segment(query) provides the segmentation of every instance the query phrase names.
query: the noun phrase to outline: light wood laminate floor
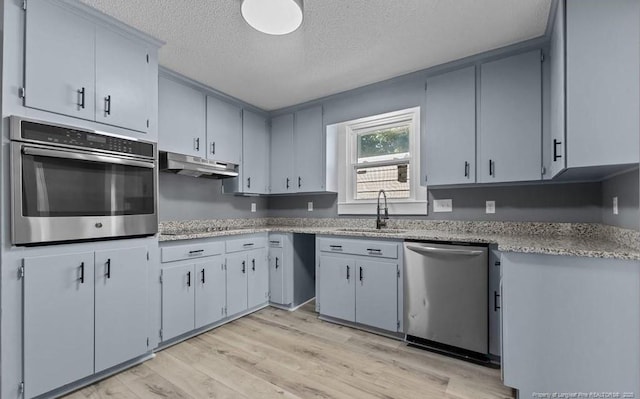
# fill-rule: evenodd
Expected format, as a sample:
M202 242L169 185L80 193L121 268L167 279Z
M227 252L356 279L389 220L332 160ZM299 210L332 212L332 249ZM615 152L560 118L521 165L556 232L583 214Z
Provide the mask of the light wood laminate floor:
M156 398L245 398L250 399L273 398L346 398L494 399L499 398L513 398L512 390L501 384L499 370L491 369L410 347L399 341L318 320L311 303L295 312L267 308L159 352L154 359L69 395L65 399L98 398L129 398L133 399Z

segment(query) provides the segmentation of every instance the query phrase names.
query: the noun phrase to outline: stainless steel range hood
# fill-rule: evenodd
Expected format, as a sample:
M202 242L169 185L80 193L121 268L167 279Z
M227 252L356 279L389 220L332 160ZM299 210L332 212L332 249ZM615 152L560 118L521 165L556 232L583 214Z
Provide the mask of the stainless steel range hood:
M230 178L238 176L238 166L234 164L208 160L201 158L187 155L165 152L160 152L160 170L193 177L202 177L216 179Z

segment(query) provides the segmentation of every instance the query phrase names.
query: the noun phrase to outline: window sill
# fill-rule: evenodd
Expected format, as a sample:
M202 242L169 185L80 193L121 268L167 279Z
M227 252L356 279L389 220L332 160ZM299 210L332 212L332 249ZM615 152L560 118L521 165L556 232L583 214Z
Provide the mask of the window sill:
M390 215L427 215L427 201L414 201L410 202L388 202L388 211ZM354 203L338 203L338 215L376 215L376 202Z

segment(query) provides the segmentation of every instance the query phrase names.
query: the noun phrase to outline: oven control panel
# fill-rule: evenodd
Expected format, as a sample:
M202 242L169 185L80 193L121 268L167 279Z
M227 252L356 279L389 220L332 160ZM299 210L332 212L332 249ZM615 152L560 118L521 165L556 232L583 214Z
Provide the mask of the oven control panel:
M79 147L94 150L104 151L148 157L154 157L154 148L153 144L95 133L86 131L56 126L42 124L29 121L22 121L21 132L21 138L25 140L55 145Z

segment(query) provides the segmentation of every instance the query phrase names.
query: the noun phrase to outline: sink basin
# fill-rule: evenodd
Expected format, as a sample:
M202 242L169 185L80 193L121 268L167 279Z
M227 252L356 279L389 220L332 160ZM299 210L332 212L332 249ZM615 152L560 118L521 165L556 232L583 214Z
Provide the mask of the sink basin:
M338 228L337 231L350 232L374 233L403 233L407 231L408 230L403 229L387 228L380 229L370 228Z

